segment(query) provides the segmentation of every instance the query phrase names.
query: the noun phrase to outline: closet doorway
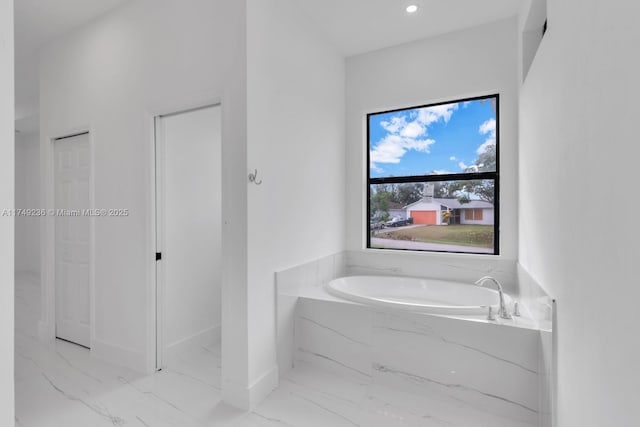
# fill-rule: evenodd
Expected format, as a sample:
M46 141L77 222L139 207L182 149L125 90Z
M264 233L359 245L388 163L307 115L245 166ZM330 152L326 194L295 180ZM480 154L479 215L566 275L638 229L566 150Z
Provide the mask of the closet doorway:
M90 156L89 133L75 135L54 139L54 191L55 213L51 213L55 218L55 337L90 348L90 320L91 294L90 289L91 261L91 239L90 218L82 212L89 208L91 199L90 188L91 165Z
M156 369L175 369L195 376L208 383L219 385L220 367L221 305L221 105L215 105L155 117L156 168L156 236L157 342Z

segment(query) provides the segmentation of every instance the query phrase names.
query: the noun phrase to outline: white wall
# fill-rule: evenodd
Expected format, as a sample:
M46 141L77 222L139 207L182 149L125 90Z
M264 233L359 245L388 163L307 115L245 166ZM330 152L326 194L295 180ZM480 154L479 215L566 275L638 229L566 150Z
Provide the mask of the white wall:
M12 217L0 216L0 425L9 426L15 424L14 413L14 251L14 221ZM0 4L0 209L12 209L14 205L14 79L13 24L13 0L2 0Z
M128 208L131 214L125 218L101 218L95 220L94 245L95 309L93 313L92 352L97 356L144 371L152 371L155 357L154 304L155 274L155 237L153 187L153 116L222 101L223 116L223 232L224 252L223 290L226 307L222 315L229 326L223 353L224 375L227 381L245 383L247 337L246 322L246 244L245 37L245 2L235 0L137 0L53 42L43 51L40 71L41 111L42 191L51 190L51 138L88 128L92 139L94 208ZM44 301L44 336L52 336L52 289L48 285ZM43 277L51 277L52 230L48 227L43 250ZM49 207L52 203L50 196L43 196L43 205Z
M299 12L293 0L249 0L248 5L248 81L248 167L257 169L262 185L249 184L249 373L249 382L255 391L253 401L272 386L277 376L275 346L275 272L344 250L345 223L344 101L345 79L344 59L316 32L312 23Z
M640 319L637 307L640 295L637 277L638 235L634 218L617 215L621 209L637 210L639 204L633 183L637 181L638 135L640 61L636 53L640 42L640 3L624 1L608 2L569 0L548 0L549 29L540 46L522 89L520 113L520 262L545 289L557 299L558 335L558 426L590 426L637 425L640 343L636 329ZM605 200L609 209L591 209L594 200ZM580 215L563 215L580 209Z
M16 134L15 163L15 200L16 208L23 209L38 209L40 205L40 155L39 132L29 132ZM37 216L21 216L15 218L15 271L33 274L40 274L40 226L41 218Z
M387 110L494 93L500 93L501 206L500 233L500 257L513 260L517 259L517 107L518 77L517 21L512 19L349 58L347 62L347 170L347 247L351 250L364 249L366 233L366 114ZM435 258L440 255L424 254Z

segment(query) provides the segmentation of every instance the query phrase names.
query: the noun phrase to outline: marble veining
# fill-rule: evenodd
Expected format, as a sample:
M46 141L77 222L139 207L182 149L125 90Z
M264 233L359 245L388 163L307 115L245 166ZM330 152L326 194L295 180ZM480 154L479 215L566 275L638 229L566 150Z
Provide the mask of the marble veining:
M319 353L304 349L305 348L298 348L298 351L304 354L306 354L325 360L354 372L361 375L365 377L372 377L369 373L362 371L347 364L339 361L324 354Z
M480 394L493 399L497 399L510 404L518 406L526 410L538 414L537 410L530 408L525 405L506 398L489 393L461 384L452 384L446 383L433 379L424 377L397 369L378 364L374 364L373 369L379 372L392 374L400 377L403 379L419 383L429 383L451 389L456 389Z
M99 378L74 365L73 363L58 350L54 351L58 357L62 360L71 368L76 370L83 375L99 383L103 383L103 381Z
M136 416L136 418L142 425L148 427L152 427L144 421L140 416Z
M343 414L324 405L320 403L309 397L305 397L304 395L295 393L291 393L291 396L308 402L326 412L334 415L339 418L344 420L350 424L356 427L360 427L360 424L357 423Z
M427 332L419 332L421 331L403 329L381 326L377 325L376 328L388 331L412 335L425 336L433 337L444 343L461 347L481 354L495 359L501 362L507 363L530 373L538 375L538 371L527 367L518 363L477 348L472 346L451 340L437 333L432 328Z
M111 422L113 425L118 426L125 424L125 421L121 418L117 416L113 416L108 409L98 403L91 404L83 399L65 391L55 384L52 379L48 376L42 372L42 375L46 381L50 384L52 388L66 398L66 399L80 403L93 412Z
M474 410L530 426L536 425L540 414L538 393L540 380L538 365L539 338L538 331L528 328L509 327L440 316L434 316L411 313L382 311L375 308L301 297L298 303L295 321L296 337L296 369L300 362L341 375L356 374L352 379L367 385L402 391L413 395L438 399L443 396L469 410ZM427 412L426 418L443 425L450 421L445 412L442 416Z
M348 340L367 347L368 343L362 342L347 335L335 329L321 323L308 317L304 316L299 316L299 319L310 323L321 328L325 329L338 335Z

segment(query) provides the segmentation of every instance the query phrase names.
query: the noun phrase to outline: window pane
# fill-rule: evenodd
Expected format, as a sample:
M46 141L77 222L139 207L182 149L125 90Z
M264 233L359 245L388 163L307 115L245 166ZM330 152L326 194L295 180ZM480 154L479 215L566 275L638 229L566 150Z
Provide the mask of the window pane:
M485 98L426 107L411 108L390 112L368 115L370 178L434 175L483 172L496 172L496 97Z
M496 219L494 202L495 180L462 180L431 182L424 183L420 182L397 184L374 184L370 186L369 205L369 228L370 248L401 249L409 250L475 253L495 253L494 248L496 236Z

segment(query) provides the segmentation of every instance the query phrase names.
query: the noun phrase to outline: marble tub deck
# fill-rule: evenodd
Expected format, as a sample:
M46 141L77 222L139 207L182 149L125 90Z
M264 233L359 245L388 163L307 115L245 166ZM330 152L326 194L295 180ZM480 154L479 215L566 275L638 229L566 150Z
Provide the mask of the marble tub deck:
M420 395L401 392L327 372L303 362L297 362L296 367L281 378L280 386L252 412L242 412L221 403L219 346L194 348L178 357L170 367L158 373L146 376L93 359L86 349L58 340L53 346L43 346L36 337L39 302L39 288L34 280L18 276L16 291L16 349L15 366L16 388L16 426L25 427L175 426L180 427L200 426L241 427L414 427L485 427L523 427L527 425L478 411L453 398L441 395Z

